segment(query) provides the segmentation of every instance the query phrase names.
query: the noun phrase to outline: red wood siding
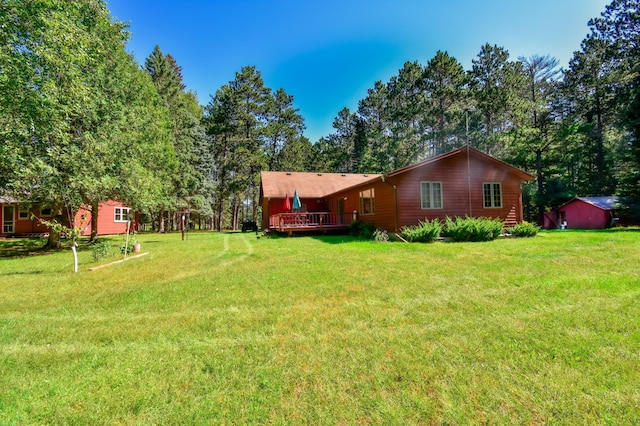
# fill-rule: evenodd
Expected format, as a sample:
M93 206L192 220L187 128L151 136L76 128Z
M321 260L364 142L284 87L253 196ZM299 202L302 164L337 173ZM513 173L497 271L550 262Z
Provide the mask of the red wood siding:
M26 218L19 218L19 204L15 203L8 203L6 204L0 204L0 218L4 224L4 206L7 205L13 206L13 215L14 233L3 233L2 227L0 227L0 236L5 237L15 235L39 234L48 232L48 227L40 223L37 219L31 220L32 215L36 217L40 217L40 208L36 206L31 207ZM48 216L42 218L50 221L53 217Z
M401 225L415 225L420 220L449 217L480 216L498 218L505 220L510 219L520 222L522 218L520 179L509 172L507 168L500 167L482 160L471 155L468 160L466 154L445 158L439 162L426 165L395 177L396 184L398 188L398 201L399 221ZM442 209L422 209L420 194L422 181L437 181L442 183L442 192L443 204ZM484 208L483 187L484 182L501 182L502 198L502 208Z
M559 208L560 215L564 212L564 217L567 223L567 228L594 229L600 229L609 227L611 223L612 215L610 211L602 209L586 202L576 199Z
M379 180L356 188L349 189L330 197L329 202L332 211L336 211L338 198L344 198L344 209L349 218L353 218L355 211L355 216L359 220L365 223L373 223L379 228L384 229L393 230L395 226L395 200L393 186ZM373 188L375 197L374 214L361 215L359 211L360 207L359 192Z
M14 232L11 234L2 233L2 229L0 226L0 236L5 237L12 235L23 235L48 233L49 229L38 220L40 216L40 210L38 206L34 206L29 210L29 214L27 218L19 218L19 205L15 203L11 203L14 207ZM115 201L110 201L99 204L98 229L98 235L104 235L126 233L126 222L115 222L114 215L116 207L124 207L123 204ZM91 212L85 208L81 208L75 216L75 225L82 227L82 235L90 235L91 227ZM68 226L68 219L64 214L62 219L64 224ZM2 216L5 204L0 204L0 216ZM137 229L137 215L136 220L132 225L133 229ZM43 217L43 219L50 220L53 217ZM36 218L31 220L32 213Z
M98 224L98 235L105 235L122 234L127 232L127 222L115 222L115 208L126 208L125 204L115 201L108 201L104 203L99 203ZM89 236L91 232L91 211L84 207L77 212L75 219L76 226L80 226L82 229L82 235ZM134 220L131 225L132 229L130 230L137 230L136 221Z
M265 229L269 227L269 217L277 214L291 212L284 209L284 198L272 198L268 199L266 198L262 200L262 229ZM302 205L306 207L306 211L311 212L327 212L329 208L327 205L326 200L322 199L301 197L300 200ZM293 203L292 195L290 195L290 203Z
M508 223L522 222L521 177L512 172L510 168L485 159L472 153L468 158L466 153L461 153L386 178L385 183L381 179L371 184L348 189L332 197L330 204L334 210L337 197L345 197L345 211L359 210L359 192L370 187L375 188L375 215L359 215L358 220L375 224L378 228L393 232L407 225L415 225L420 221L465 216L498 218ZM421 209L421 185L422 181L436 181L442 184L443 209ZM483 187L484 182L500 182L502 191L502 208L484 208ZM397 229L394 218L397 210Z

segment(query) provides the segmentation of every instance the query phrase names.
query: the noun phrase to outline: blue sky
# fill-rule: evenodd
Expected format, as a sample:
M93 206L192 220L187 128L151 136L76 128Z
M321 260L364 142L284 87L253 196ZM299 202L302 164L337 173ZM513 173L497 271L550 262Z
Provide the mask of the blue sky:
M266 86L274 90L281 88L294 97L294 103L305 120L307 137L313 142L332 132L332 121L344 106L355 112L358 103L377 80L387 82L408 61L417 61L424 65L440 50L449 52L468 70L484 43L505 47L514 61L520 56L550 55L559 59L564 68L588 32L587 20L600 15L610 0L309 0L107 0L108 8L115 19L129 24L132 37L128 47L141 65L157 43L163 52L172 54L183 69L184 81L188 89L196 92L201 104L206 105L217 89L235 78L235 72L245 65L255 65L262 74Z

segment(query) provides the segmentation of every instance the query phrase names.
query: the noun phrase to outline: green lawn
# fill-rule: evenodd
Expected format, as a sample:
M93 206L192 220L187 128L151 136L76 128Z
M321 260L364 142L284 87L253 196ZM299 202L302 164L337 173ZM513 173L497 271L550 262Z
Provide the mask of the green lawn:
M488 243L381 244L336 237L256 238L255 234L191 233L187 242L178 234L138 236L146 256L94 271L90 249L80 251L80 273L74 274L71 252L32 255L16 241L0 244L0 389L0 424L244 424L248 423L301 424L640 424L640 231L545 232L532 239L504 239ZM114 254L122 238L112 238Z

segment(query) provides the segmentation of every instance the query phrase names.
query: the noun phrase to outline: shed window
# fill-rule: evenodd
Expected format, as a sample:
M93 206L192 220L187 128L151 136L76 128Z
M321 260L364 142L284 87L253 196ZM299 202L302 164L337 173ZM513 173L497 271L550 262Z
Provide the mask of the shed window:
M117 222L126 222L129 220L130 210L129 208L114 207L114 221Z
M483 185L483 190L484 208L502 208L502 198L501 183L497 182L484 182Z
M375 213L375 196L374 189L370 188L359 193L360 207L360 214L366 215Z
M52 211L51 207L41 207L40 210L40 216L43 217L48 217L52 216Z
M442 209L443 204L442 199L442 182L427 181L423 181L421 184L421 205L422 209Z
M22 220L29 219L30 217L30 211L29 206L25 204L21 204L18 208L19 208L19 219Z

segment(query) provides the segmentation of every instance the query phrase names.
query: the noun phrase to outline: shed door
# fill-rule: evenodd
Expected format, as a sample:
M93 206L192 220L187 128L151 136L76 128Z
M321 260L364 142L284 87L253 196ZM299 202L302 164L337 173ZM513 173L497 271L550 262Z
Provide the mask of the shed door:
M3 224L2 228L4 234L10 234L14 233L14 225L15 207L12 205L5 205L3 208L3 220L2 224Z

